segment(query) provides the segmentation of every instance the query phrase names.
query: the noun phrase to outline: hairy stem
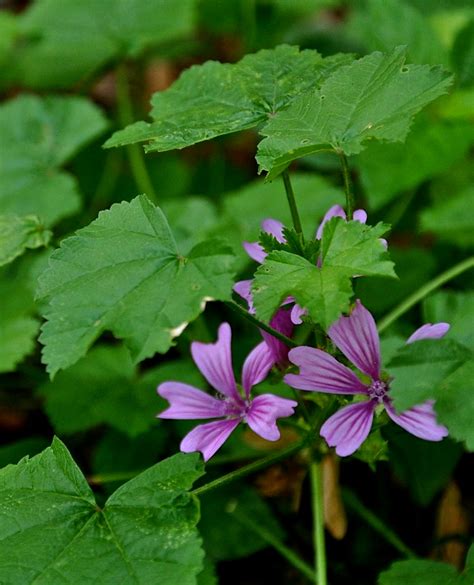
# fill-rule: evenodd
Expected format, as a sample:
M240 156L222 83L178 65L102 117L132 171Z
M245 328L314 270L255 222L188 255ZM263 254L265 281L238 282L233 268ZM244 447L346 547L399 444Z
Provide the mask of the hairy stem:
M313 574L313 580L316 585L327 585L327 568L325 543L324 522L323 488L322 479L322 467L321 462L313 460L310 464L309 470L310 476L313 518L313 534L315 571Z
M352 191L350 175L347 158L343 152L337 152L341 163L343 175L344 183L344 187L346 199L346 210L348 221L352 218L355 206L354 196Z
M144 159L143 151L139 145L135 144L131 144L126 146L129 161L136 185L140 191L144 193L155 203L158 201L157 196L149 176ZM118 66L116 75L117 83L117 103L119 120L122 126L126 126L134 122L133 110L132 103L129 91L129 87L126 64L122 64Z
M403 542L393 530L389 527L376 515L364 505L352 491L343 488L342 492L342 496L344 503L365 521L370 526L395 548L407 558L417 558L417 555L406 545Z
M459 263L446 271L442 273L432 280L424 285L387 314L378 324L378 331L381 333L400 317L429 294L447 282L464 272L474 267L474 256L471 257Z
M302 559L292 550L288 547L269 530L267 529L261 524L255 521L249 516L241 511L240 511L238 505L233 509L228 511L243 525L256 534L265 542L274 548L293 566L312 581L314 580L314 572L311 566Z
M291 183L289 175L288 170L285 170L282 174L284 184L288 202L290 209L293 224L294 228L297 233L302 235L302 227L297 207L293 189Z
M278 452L258 460L229 473L203 485L193 490L191 493L198 496L242 478L248 475L265 468L282 459L286 458L302 449L308 441L308 437L306 437L302 440L297 442Z
M265 323L257 318L253 315L249 313L246 309L236 302L232 300L224 303L228 307L238 313L249 321L256 326L270 334L284 343L290 347L297 347L298 344L294 341Z

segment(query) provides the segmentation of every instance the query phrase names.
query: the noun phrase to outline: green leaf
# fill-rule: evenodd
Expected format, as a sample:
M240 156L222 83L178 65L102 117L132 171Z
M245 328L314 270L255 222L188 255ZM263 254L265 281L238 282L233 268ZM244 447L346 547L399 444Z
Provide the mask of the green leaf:
M448 337L461 343L474 351L474 331L472 325L472 320L474 317L474 292L441 291L431 295L424 300L423 306L424 320L427 322L448 322L450 326Z
M6 76L9 81L36 88L57 88L68 87L91 76L110 61L119 57L137 57L147 48L176 40L189 34L193 29L195 0L181 0L177 3L170 0L100 0L83 0L79 3L74 0L37 0L19 19L21 41L11 53L11 64Z
M94 496L85 479L61 441L54 439L51 447L31 459L25 458L16 466L8 466L0 471L0 488L2 507L0 570L3 580L12 585L35 582L39 585L64 585L72 583L94 583L98 577L103 585L122 583L165 583L169 585L194 585L196 577L202 567L202 552L196 526L199 516L198 501L186 491L204 473L198 456L180 454L160 462L118 489L107 501L102 509L96 504Z
M48 321L44 326L40 340L44 345L43 358L49 372L53 375L60 369L70 366L83 356L103 331L109 330L118 338L124 339L136 363L159 352L166 352L188 323L200 314L208 300L224 300L230 298L233 281L232 257L230 249L217 240L209 240L196 245L186 258L179 253L165 217L145 196L139 196L132 201L113 205L111 209L100 213L98 218L88 226L62 242L61 247L51 256L49 269L40 277L38 294L51 300L44 313Z
M79 97L49 97L45 98L23 95L2 105L0 109L0 133L2 137L2 146L0 152L0 214L36 215L48 226L78 210L80 206L80 199L75 178L59 169L66 163L86 144L102 132L106 126L106 121L99 109L86 99Z
M419 10L402 0L365 0L354 13L348 24L349 34L369 51L389 51L398 45L406 45L409 62L449 65L448 55L429 20L424 15L424 11Z
M340 218L333 218L325 226L321 243L322 266L318 267L302 257L283 251L271 252L257 271L253 286L254 302L258 316L268 322L280 304L286 296L292 295L301 306L307 308L313 321L327 327L348 309L352 291L350 278L357 275L373 276L377 275L394 276L393 263L388 260L388 254L379 239L387 230L388 226L381 223L374 227L367 226L356 221L347 222Z
M152 99L152 123L138 122L116 133L106 142L105 147L121 146L138 142L146 142L145 151L163 151L182 148L223 135L251 128L265 122L302 93L318 86L337 67L352 60L351 55L337 55L325 59L313 50L299 51L298 47L283 45L271 50L263 50L245 57L236 64L224 64L212 61L186 70L172 87L165 91L155 93Z
M435 561L421 560L411 560L407 561L399 561L395 563L386 571L380 574L377 585L461 585L456 569L451 565Z
M387 365L388 373L394 378L390 385L390 394L394 401L394 405L397 410L403 411L428 399L437 398L439 386L444 379L464 364L473 355L466 347L450 339L424 339L402 346Z
M9 263L22 254L28 248L33 249L47 245L52 235L52 232L44 229L44 227L36 216L29 216L21 217L14 215L0 215L0 266Z
M456 163L465 157L474 141L474 130L463 121L439 121L420 116L414 125L404 144L369 144L366 150L361 153L356 162L360 171L360 177L371 208L378 209L395 198L397 194L419 186L422 182L445 173Z
M259 145L257 157L260 169L268 172L268 178L272 178L281 172L294 160L303 156L323 150L332 149L350 155L363 151L366 141L375 139L390 142L403 141L408 133L413 116L427 104L446 92L452 82L452 77L441 68L416 65L405 65L405 50L399 47L387 55L377 52L338 69L314 92L304 94L283 111L276 114L261 132L266 137Z
M464 248L470 248L474 247L474 218L472 212L474 201L474 187L470 186L458 194L436 202L421 213L420 220L422 231L427 231L435 233L441 240L449 242Z
M474 84L474 20L471 20L459 33L454 43L452 50L451 58L457 77L457 81L462 87L469 86Z

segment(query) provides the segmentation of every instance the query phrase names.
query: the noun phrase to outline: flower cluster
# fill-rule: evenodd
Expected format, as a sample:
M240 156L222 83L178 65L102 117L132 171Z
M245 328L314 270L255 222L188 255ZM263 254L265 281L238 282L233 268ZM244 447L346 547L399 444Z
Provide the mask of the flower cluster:
M165 382L158 387L158 393L170 403L169 407L158 416L164 419L219 419L196 427L183 438L180 448L184 452L201 451L205 460L211 458L241 422L247 423L255 433L270 441L276 441L280 435L276 422L279 418L291 416L298 402L270 394L251 396L251 389L264 380L274 365L285 370L291 363L299 368L299 374L289 373L283 377L287 385L300 390L354 396L354 400L330 416L321 427L320 434L339 456L347 456L355 452L369 435L375 414L384 409L393 422L415 436L430 441L439 441L448 434L447 429L436 421L432 399L401 413L396 412L390 394L391 376L382 370L379 338L375 322L369 311L357 300L349 316L342 316L328 329L328 337L359 373L341 363L331 353L303 345L290 350L284 343L265 331L261 331L264 340L251 351L243 364L241 388L236 382L233 371L231 353L231 329L227 323L220 324L217 343L191 343L192 357L202 374L218 394L214 397L190 385L174 381ZM300 324L306 311L297 305L292 297L287 297L270 322L271 327L288 337L292 336L294 325ZM407 343L430 338L442 338L450 328L447 323L426 324L412 334ZM263 230L271 234L280 242L285 242L283 223L268 218L262 224ZM237 282L234 291L247 301L250 314L254 312L250 280ZM337 205L329 208L314 236L320 240L326 222L334 216L347 218L342 208ZM261 264L267 254L258 242L245 242L244 246L249 256ZM353 213L354 220L366 223L367 215L362 209Z

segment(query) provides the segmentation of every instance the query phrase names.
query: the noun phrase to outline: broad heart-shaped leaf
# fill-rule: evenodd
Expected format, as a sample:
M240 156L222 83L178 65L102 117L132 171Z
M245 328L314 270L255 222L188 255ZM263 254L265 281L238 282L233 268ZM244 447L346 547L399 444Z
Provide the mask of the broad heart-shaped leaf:
M195 0L149 0L145 2L139 0L82 0L37 0L18 18L18 24L20 40L10 52L11 65L6 71L6 77L1 84L16 82L33 88L64 88L91 76L101 67L117 57L136 56L149 47L176 40L189 34L193 30Z
M417 65L405 65L405 50L400 46L387 55L376 52L338 69L317 89L298 98L284 111L277 113L261 132L266 138L259 144L257 159L261 171L267 171L270 179L284 170L294 159L323 150L332 149L350 156L363 150L367 141L374 139L390 142L403 141L408 133L413 116L426 105L447 91L453 77L441 68Z
M194 481L204 473L197 454L187 455L180 454L160 462L118 489L107 501L102 510L96 503L91 489L63 443L55 438L51 446L35 457L22 459L17 465L10 465L0 471L0 512L2 519L0 526L0 572L3 582L16 585L34 582L38 585L60 585L99 582L104 585L114 585L121 583L183 585L194 585L196 576L201 571L203 554L196 527L199 517L199 507L196 498L188 493Z
M102 132L107 125L104 117L96 106L82 97L40 97L23 95L0 106L0 133L2 137L0 149L0 214L36 215L48 226L78 210L80 206L80 198L75 178L60 169L78 150Z
M323 79L340 66L353 60L350 55L337 55L327 58L321 57L316 51L310 50L299 51L298 47L283 45L271 50L264 50L246 56L236 64L226 64L212 61L187 69L169 90L155 93L152 99L152 123L138 122L116 133L106 142L105 148L139 142L146 142L145 151L164 151L184 147L219 136L254 127L265 122L302 93L320 85Z
M466 559L466 567L460 575L453 566L445 563L427 560L408 560L395 562L390 568L379 575L378 585L472 585L474 574L474 546L471 546Z
M254 302L258 316L268 322L280 304L286 296L292 295L301 306L308 309L310 317L325 328L338 318L340 314L348 309L352 291L350 278L354 276L394 276L393 263L389 261L388 254L379 238L387 231L388 226L381 223L374 227L367 226L356 221L347 222L340 218L334 218L325 225L321 246L321 267L316 266L304 258L284 251L271 252L256 273L253 286Z
M49 269L40 277L38 295L51 299L44 316L49 320L44 326L40 340L44 345L43 358L51 374L76 362L104 330L110 330L116 337L124 339L136 363L159 352L166 352L188 323L199 315L208 300L224 300L230 297L233 282L232 255L229 248L217 240L208 240L195 246L186 258L180 255L165 217L143 194L131 201L113 205L111 209L100 213L98 218L88 226L62 242L61 247L51 256Z
M156 414L161 410L161 401L157 396L156 389L159 383L171 379L197 385L203 382L193 362L172 361L152 369L140 376L132 362L129 352L122 346L99 346L91 350L85 357L65 371L58 374L53 381L48 382L39 389L45 400L45 409L57 433L63 435L85 430L105 422L133 438L156 425ZM80 392L74 391L80 387Z
M29 216L21 217L14 215L0 215L0 266L7 264L23 253L28 248L32 249L47 245L52 234L50 230L45 230L39 220L36 216Z

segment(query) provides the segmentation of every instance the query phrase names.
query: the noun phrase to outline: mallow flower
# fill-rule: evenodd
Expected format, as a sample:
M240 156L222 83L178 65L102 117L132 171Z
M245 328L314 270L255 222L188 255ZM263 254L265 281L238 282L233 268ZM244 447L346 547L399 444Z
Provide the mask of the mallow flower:
M206 461L213 456L240 423L245 421L256 434L269 441L279 440L280 433L276 423L277 418L292 416L297 402L271 394L264 394L251 398L251 388L264 380L275 362L274 357L267 344L263 341L255 347L246 358L242 371L242 391L237 384L233 372L231 352L231 329L229 323L223 323L219 326L217 343L192 342L191 347L192 357L198 368L209 383L217 392L216 398L188 384L175 381L164 382L157 387L158 394L169 401L170 406L157 417L164 419L220 419L199 425L189 432L183 439L180 446L181 451L186 453L200 451Z
M354 402L340 409L323 424L320 432L330 447L336 447L336 453L341 456L348 456L358 449L369 434L377 407L383 407L391 419L405 430L419 438L431 441L439 441L448 434L446 427L437 423L433 407L434 401L430 400L398 414L393 407L390 395L390 376L382 374L381 367L380 342L375 322L371 314L358 299L350 316L341 318L329 328L328 334L333 343L346 357L350 362L369 379L364 383L353 371L322 350L304 346L293 349L289 352L289 360L300 368L299 374L287 374L284 382L297 389L337 394L362 395L367 399ZM448 323L424 324L412 334L407 343L423 339L440 338L450 329Z
M284 234L284 226L280 221L270 218L264 220L261 225L263 231L273 236L279 243L285 243L286 241ZM333 205L326 213L316 231L315 237L318 241L322 238L324 226L328 221L334 217L340 217L346 220L347 218L345 211L340 205ZM267 254L259 242L244 242L243 246L248 255L254 260L259 263L263 263ZM302 323L302 317L307 311L296 303L291 310L291 320L293 324L297 325ZM352 219L361 223L365 224L367 220L367 213L362 208L354 211ZM284 304L294 303L293 297L289 297L285 300ZM240 284L238 282L234 290L240 294L237 288ZM382 240L385 246L386 241ZM250 281L241 281L244 282L252 282Z

